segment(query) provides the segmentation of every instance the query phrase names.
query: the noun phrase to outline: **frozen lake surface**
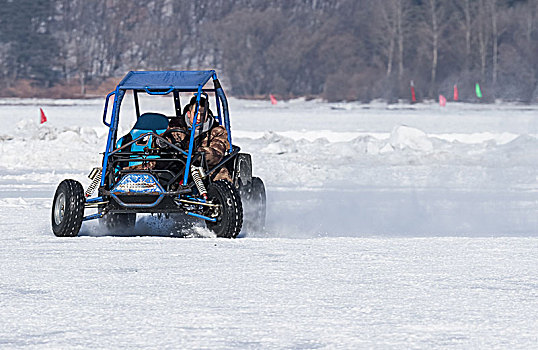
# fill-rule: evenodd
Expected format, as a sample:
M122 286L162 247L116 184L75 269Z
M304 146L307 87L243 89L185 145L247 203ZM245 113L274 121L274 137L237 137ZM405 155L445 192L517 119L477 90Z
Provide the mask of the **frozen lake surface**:
M0 251L0 348L306 348L534 348L538 342L538 135L538 106L448 104L446 109L436 105L334 104L298 100L271 106L268 102L230 100L234 142L253 155L254 173L265 180L268 192L267 233L243 232L238 240L207 238L184 239L167 237L168 221L149 216L140 217L135 230L124 237L111 237L92 221L84 224L79 238L54 238L50 226L50 207L56 186L63 178L74 178L88 186L87 172L100 163L107 130L101 123L103 101L0 100L0 119L5 126L0 133L0 227L4 233ZM149 110L167 112L167 99L140 101ZM132 108L126 105L121 133L130 129ZM39 106L45 109L49 122L38 126Z

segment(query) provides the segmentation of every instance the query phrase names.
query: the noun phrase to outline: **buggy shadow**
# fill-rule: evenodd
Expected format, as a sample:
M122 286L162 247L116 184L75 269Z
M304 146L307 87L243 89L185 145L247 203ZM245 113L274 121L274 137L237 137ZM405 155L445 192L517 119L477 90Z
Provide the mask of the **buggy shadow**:
M250 154L240 153L240 148L232 143L228 103L215 71L205 71L179 71L129 72L114 90L106 96L103 118L103 122L109 129L102 167L94 168L89 176L92 182L85 192L78 181L70 179L61 182L54 196L52 212L52 228L55 235L61 237L77 236L83 221L98 219L110 230L134 226L137 213L154 213L167 216L174 213L179 213L204 221L208 229L214 232L218 237L236 238L244 226L248 231L264 230L266 201L264 184L260 178L252 176L252 164ZM221 162L209 168L203 152L197 152L197 142L193 129L202 128L202 123L197 122L201 98L209 99L209 94L214 95L216 109L215 122L226 128L230 146ZM185 93L195 93L196 105L193 127L188 130L188 146L184 149L168 140L163 133L178 129L168 129L170 120L182 117L179 93ZM175 116L167 116L157 113L140 113L138 93L150 95L173 95ZM118 139L119 112L126 91L132 91L137 120L130 133ZM224 166L232 177L232 183L213 178ZM114 96L110 122L106 122L109 99ZM97 213L85 216L85 209L97 208ZM213 88L204 88L211 78L213 82ZM97 196L91 197L97 188Z

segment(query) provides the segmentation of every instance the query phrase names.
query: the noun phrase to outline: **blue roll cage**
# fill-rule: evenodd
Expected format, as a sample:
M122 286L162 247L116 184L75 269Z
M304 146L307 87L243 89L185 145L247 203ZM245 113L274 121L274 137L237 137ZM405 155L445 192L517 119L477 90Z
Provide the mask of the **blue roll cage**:
M100 187L105 185L105 175L110 154L116 145L119 120L119 113L121 104L126 91L133 90L138 118L139 114L137 91L144 91L150 95L167 95L173 92L191 92L196 93L196 105L195 114L190 134L189 146L183 181L183 185L187 184L191 160L194 150L194 133L192 129L199 127L203 124L198 122L198 114L201 96L208 98L207 92L215 92L217 112L216 118L218 122L226 128L230 147L229 151L232 152L232 143L228 104L226 97L214 70L207 71L130 71L116 87L114 91L110 92L106 97L103 116L103 122L109 129L106 148L104 154ZM114 99L110 122L106 121L109 100L114 94ZM214 89L202 89L212 77L214 85Z

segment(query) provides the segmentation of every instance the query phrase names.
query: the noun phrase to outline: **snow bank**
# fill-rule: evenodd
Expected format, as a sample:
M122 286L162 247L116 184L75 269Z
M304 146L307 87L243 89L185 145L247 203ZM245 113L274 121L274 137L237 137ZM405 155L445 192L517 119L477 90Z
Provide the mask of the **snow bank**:
M402 125L395 127L390 137L390 144L393 148L402 150L408 148L412 150L419 151L427 153L433 151L433 144L428 138L426 133L418 129Z
M373 185L398 186L405 184L440 186L448 182L465 186L474 184L472 178L485 179L480 174L474 177L471 173L461 178L461 170L477 169L481 173L482 165L492 164L501 169L517 166L531 166L538 164L537 137L529 135L521 135L508 142L504 139L488 139L482 142L462 143L453 138L453 141L432 136L420 129L404 125L396 125L388 137L377 133L361 133L356 137L349 140L349 132L340 138L335 131L330 132L331 140L325 137L323 131L311 131L308 138L301 137L302 131L287 132L238 132L234 142L241 146L243 151L251 153L254 159L254 173L264 179L271 186L332 187L344 185ZM101 153L106 145L106 135L98 127L58 127L48 124L39 124L35 121L25 119L16 123L13 134L0 137L0 166L5 169L35 171L73 171L85 174L92 168L99 165L102 159ZM442 172L436 173L437 167L445 167ZM430 168L426 176L423 167ZM394 170L400 168L399 172L389 171L390 167Z
M14 134L4 138L1 142L0 165L5 168L10 169L45 170L56 170L75 169L84 171L100 164L100 156L106 140L103 136L99 137L94 128L68 127L57 128L48 124L40 124L32 120L25 119L17 123Z

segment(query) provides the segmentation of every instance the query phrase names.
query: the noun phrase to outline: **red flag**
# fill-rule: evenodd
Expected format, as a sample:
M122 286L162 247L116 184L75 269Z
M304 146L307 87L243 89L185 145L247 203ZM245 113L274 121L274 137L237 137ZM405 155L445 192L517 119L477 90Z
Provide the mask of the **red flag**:
M416 97L415 92L414 81L412 80L410 81L411 97L411 102L414 103L416 102Z
M277 103L277 101L275 97L273 96L275 95L270 94L270 98L271 102L272 105L276 105Z
M447 100L446 99L443 95L439 95L439 103L441 107L445 107L446 105Z
M40 123L42 124L48 121L47 120L47 119L42 108L40 108L40 112L41 116Z
M454 88L454 96L453 94L454 101L458 101L459 97L457 85L455 83Z

